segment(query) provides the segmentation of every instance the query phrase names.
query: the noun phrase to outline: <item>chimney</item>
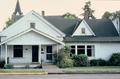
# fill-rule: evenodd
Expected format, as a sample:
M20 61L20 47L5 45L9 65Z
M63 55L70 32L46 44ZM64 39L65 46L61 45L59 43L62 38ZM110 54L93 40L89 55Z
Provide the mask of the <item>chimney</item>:
M45 11L43 11L41 12L42 16L45 16Z

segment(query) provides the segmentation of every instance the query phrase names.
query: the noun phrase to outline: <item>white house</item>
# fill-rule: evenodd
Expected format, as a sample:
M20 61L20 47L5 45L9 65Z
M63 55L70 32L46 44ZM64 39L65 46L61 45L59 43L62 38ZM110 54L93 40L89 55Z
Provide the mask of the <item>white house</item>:
M19 5L19 1L18 0L15 11L13 14L12 19L16 22L1 32L0 35L1 40L0 43L0 54L1 58L5 58L6 64L10 63L11 64L15 64L20 63L18 64L25 63L35 63L33 62L41 63L41 59L44 63L49 63L54 61L53 54L58 52L60 48L61 48L66 45L71 47L71 52L76 55L83 54L87 55L90 59L96 59L101 58L107 60L109 59L112 54L116 52L120 52L120 47L119 26L120 25L116 26L116 21L112 22L111 20L95 19L94 20L90 19L82 19L84 20L76 19L72 20L68 19L63 18L65 17L59 16L47 16L39 15L37 12L33 11L30 12L24 16L23 16Z

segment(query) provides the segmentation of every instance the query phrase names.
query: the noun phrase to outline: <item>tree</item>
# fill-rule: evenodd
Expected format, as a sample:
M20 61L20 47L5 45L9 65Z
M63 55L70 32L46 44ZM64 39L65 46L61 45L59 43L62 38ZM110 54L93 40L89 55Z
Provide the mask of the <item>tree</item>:
M107 11L103 14L102 18L105 19L109 19L115 20L113 19L119 18L120 20L120 11L113 12L111 13ZM110 18L110 17L111 17L112 18Z
M107 11L103 14L102 19L110 19L110 18L112 15L113 14Z
M6 20L6 27L4 27L4 29L8 28L8 27L14 23L15 22L11 19L9 17L7 22Z
M84 17L84 19L91 19L89 18L95 19L95 16L93 16L94 10L93 10L89 7L91 7L91 2L89 0L87 3L86 1L84 8L83 7L84 13L82 14Z
M120 20L120 10L112 13L112 18L113 20L117 18L119 18Z
M66 19L76 19L77 17L77 16L68 12L63 15L62 16Z

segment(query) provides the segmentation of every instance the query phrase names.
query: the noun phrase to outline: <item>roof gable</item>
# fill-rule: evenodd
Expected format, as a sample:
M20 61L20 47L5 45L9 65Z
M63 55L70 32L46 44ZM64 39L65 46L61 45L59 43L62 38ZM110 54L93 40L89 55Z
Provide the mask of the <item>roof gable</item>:
M32 11L30 12L23 17L19 20L10 26L6 29L1 32L0 36L7 36L5 37L9 38L15 35L16 35L21 32L25 30L30 28L30 23L33 22L34 22L36 26L35 27L37 30L47 33L47 34L57 38L60 37L66 36L65 35L65 34L57 28L50 23L37 13L34 11Z
M20 39L17 40L21 41L19 40L22 39L20 37L24 35L29 32L31 32L31 31L43 36L49 38L49 39L64 45L64 43L58 39L51 36L47 34L36 29L30 28L18 34L7 39L1 42L0 45L5 43L16 39L19 38L20 38ZM31 35L30 34L30 36L31 36Z
M89 26L85 21L84 19L79 25L75 31L74 32L72 36L95 36L95 35ZM82 28L86 29L85 30L85 33L82 33Z
M66 36L72 35L74 30L77 25L78 27L78 24L82 21L79 19L80 20L76 19L66 19L61 16L45 16L43 17L57 28L62 31L62 32L66 34Z
M92 20L88 19L90 20L85 20L86 22L90 27L97 37L98 36L119 36L119 35L116 29L115 28L115 27L112 22L111 20L97 19Z

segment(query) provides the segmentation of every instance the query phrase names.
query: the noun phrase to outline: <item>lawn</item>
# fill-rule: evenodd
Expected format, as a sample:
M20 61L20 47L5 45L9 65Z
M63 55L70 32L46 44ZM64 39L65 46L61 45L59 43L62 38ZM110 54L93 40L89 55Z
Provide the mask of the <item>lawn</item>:
M105 66L101 67L79 67L67 68L63 69L63 72L66 73L120 73L120 66Z
M47 74L47 72L42 70L37 69L33 70L35 69L0 69L0 74Z

